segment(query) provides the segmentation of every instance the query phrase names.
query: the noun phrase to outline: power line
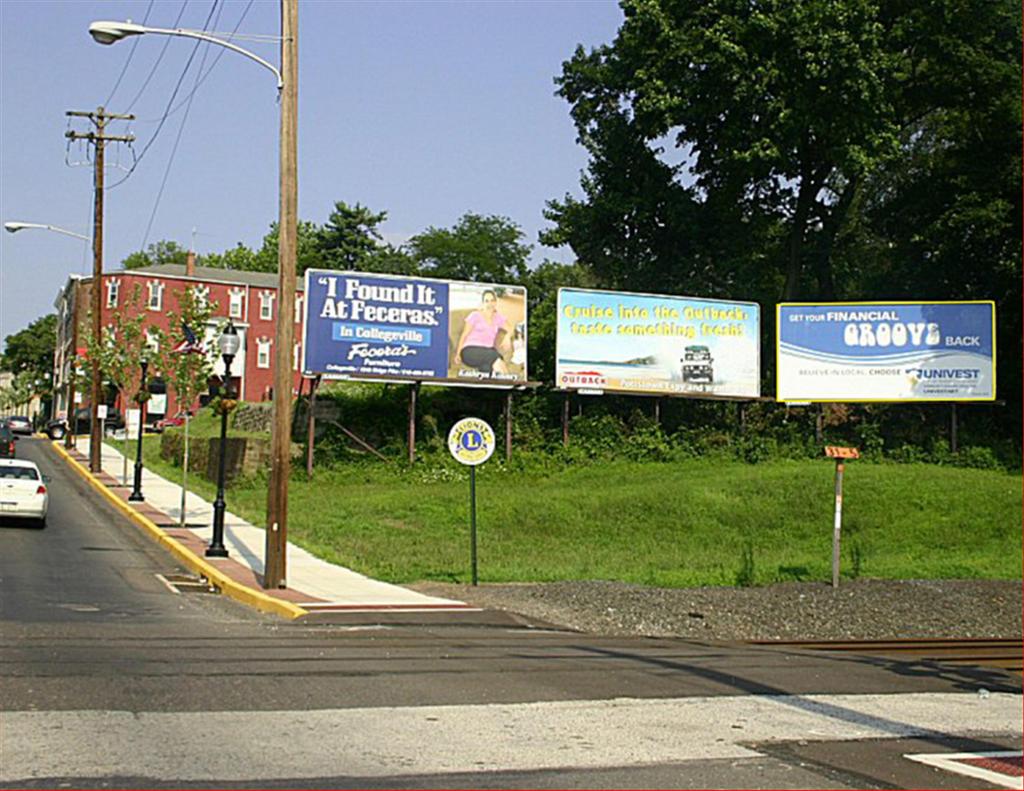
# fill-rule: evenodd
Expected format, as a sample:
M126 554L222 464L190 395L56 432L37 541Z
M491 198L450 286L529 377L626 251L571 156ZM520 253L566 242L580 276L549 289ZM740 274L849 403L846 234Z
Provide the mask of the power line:
M134 105L142 95L149 83L152 79L164 56L170 44L170 36L165 41L158 57L154 63L148 75L137 93L127 106L126 111L130 111ZM188 4L189 0L184 0L172 27L178 27L181 19Z
M211 46L208 42L203 53L202 59L197 70L195 86L185 101L186 108L165 170L144 235L141 247L144 250L167 183L189 114L193 97L203 76L203 68ZM219 19L223 6L218 9L219 0L215 0L211 9L211 16L216 8L217 10L216 17L213 21L214 25Z
M116 82L105 102L104 106L109 105L124 77L131 62L139 41L140 40L136 37L133 42L127 58ZM155 0L150 0L141 24L145 25L147 21Z
M169 115L169 111L187 74L202 41L197 41L174 88L163 115L155 131L134 161L131 167L123 178L106 189L112 189L124 183L133 173L159 135ZM203 28L204 31L209 26L220 0L215 0Z
M174 115L188 103L198 90L198 89L207 78L217 65L225 53L225 49L219 49L214 61L210 64L209 68L203 73L187 96L165 114L168 116ZM239 28L246 17L253 4L254 0L250 0L242 13L235 27L235 32ZM161 118L152 118L150 119L141 119L136 121L137 124L159 123ZM224 34L223 38L242 38L242 36L237 36L233 33L229 34Z

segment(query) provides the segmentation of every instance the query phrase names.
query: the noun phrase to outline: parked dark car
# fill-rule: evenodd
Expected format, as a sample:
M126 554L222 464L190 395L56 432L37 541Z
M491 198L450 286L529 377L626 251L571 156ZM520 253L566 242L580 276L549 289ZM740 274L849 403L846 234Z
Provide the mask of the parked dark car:
M7 427L6 423L0 425L0 458L15 458L16 452L15 442L16 438L11 430Z
M6 423L12 432L19 434L31 435L33 432L32 421L26 416L10 416L6 419Z
M67 425L65 419L52 419L45 424L45 431L48 437L53 440L60 440L67 434Z
M75 434L86 434L90 433L91 413L90 407L83 407L75 411ZM47 422L45 429L48 436L54 440L62 439L68 431L67 421L63 419L55 419ZM104 431L113 431L123 429L125 425L123 417L119 411L112 407L108 407L107 416L104 422Z

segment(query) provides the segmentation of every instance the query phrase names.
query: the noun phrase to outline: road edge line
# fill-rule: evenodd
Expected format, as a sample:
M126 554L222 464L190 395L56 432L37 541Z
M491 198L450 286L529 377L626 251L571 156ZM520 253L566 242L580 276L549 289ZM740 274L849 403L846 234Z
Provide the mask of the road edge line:
M194 553L114 494L71 455L55 440L52 445L62 458L117 509L141 528L147 535L165 548L177 559L194 571L204 576L218 587L228 597L261 611L268 612L293 619L306 615L310 612L293 603L278 599L240 584Z

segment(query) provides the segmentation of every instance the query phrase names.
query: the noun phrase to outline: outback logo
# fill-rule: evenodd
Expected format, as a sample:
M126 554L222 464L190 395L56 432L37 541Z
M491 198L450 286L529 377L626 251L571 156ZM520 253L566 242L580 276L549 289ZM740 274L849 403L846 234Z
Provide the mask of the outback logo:
M564 385L571 385L591 387L603 387L607 384L607 380L605 376L599 372L593 371L577 371L575 372L566 372L561 375L561 383Z
M980 369L942 368L913 368L904 370L913 384L924 381L977 381L980 377Z

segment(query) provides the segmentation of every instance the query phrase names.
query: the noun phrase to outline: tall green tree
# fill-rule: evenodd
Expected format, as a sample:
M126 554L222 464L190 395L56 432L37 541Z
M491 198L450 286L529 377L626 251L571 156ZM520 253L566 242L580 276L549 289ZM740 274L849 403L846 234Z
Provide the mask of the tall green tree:
M188 287L177 293L177 309L168 310L170 329L167 339L169 348L163 359L164 378L173 391L178 408L185 412L180 512L180 523L183 528L186 522L186 504L189 458L189 427L192 409L201 392L206 389L213 368L209 354L191 350L173 351L189 342L185 327L193 333L195 338L202 344L208 322L217 305L200 296L194 288Z
M122 262L122 268L128 270L163 264L173 264L184 265L189 251L173 240L162 240L149 244L145 251L136 251L127 256Z
M511 284L522 283L527 273L527 261L532 248L523 242L524 235L520 227L507 218L493 215L489 216L467 213L450 229L430 228L410 239L406 246L422 274L442 278Z
M387 219L387 212L374 212L358 203L352 206L342 201L337 201L325 224L320 228L317 237L318 245L322 258L322 266L329 269L343 270L348 269L358 270L381 249L383 238L378 226Z
M34 321L26 328L7 336L4 341L4 349L0 361L0 370L8 371L17 374L27 371L31 373L31 379L47 379L52 374L56 339L56 326L57 318L55 314L49 314Z
M883 196L880 174L904 171L911 148L920 149L924 130L941 131L930 154L937 154L967 130L950 121L972 119L998 95L1019 97L1019 11L1006 0L940 0L923 8L919 3L866 0L793 0L789 2L739 3L729 0L623 0L624 22L614 42L588 52L579 48L558 79L559 93L569 101L581 140L595 155L584 183L585 201L552 203L553 219L569 241L589 224L594 249L606 238L612 246L631 236L630 219L641 218L640 235L676 221L698 249L710 229L757 240L746 259L772 269L779 297L832 299L860 287L859 272L849 265L861 213ZM653 184L658 206L620 186L636 179ZM692 199L701 203L698 228L687 229L685 204ZM670 180L638 146L645 148L660 162L673 162ZM722 264L714 247L705 251L712 275ZM662 257L649 262L671 280L671 270ZM681 247L681 258L701 254ZM673 204L684 219L669 218ZM687 185L674 196L670 184ZM648 266L648 258L624 263Z
M325 264L319 227L311 221L300 220L297 224L296 257L296 273L300 278L308 268L323 268ZM279 244L278 222L274 222L263 240L260 248L255 254L251 271L278 272Z

